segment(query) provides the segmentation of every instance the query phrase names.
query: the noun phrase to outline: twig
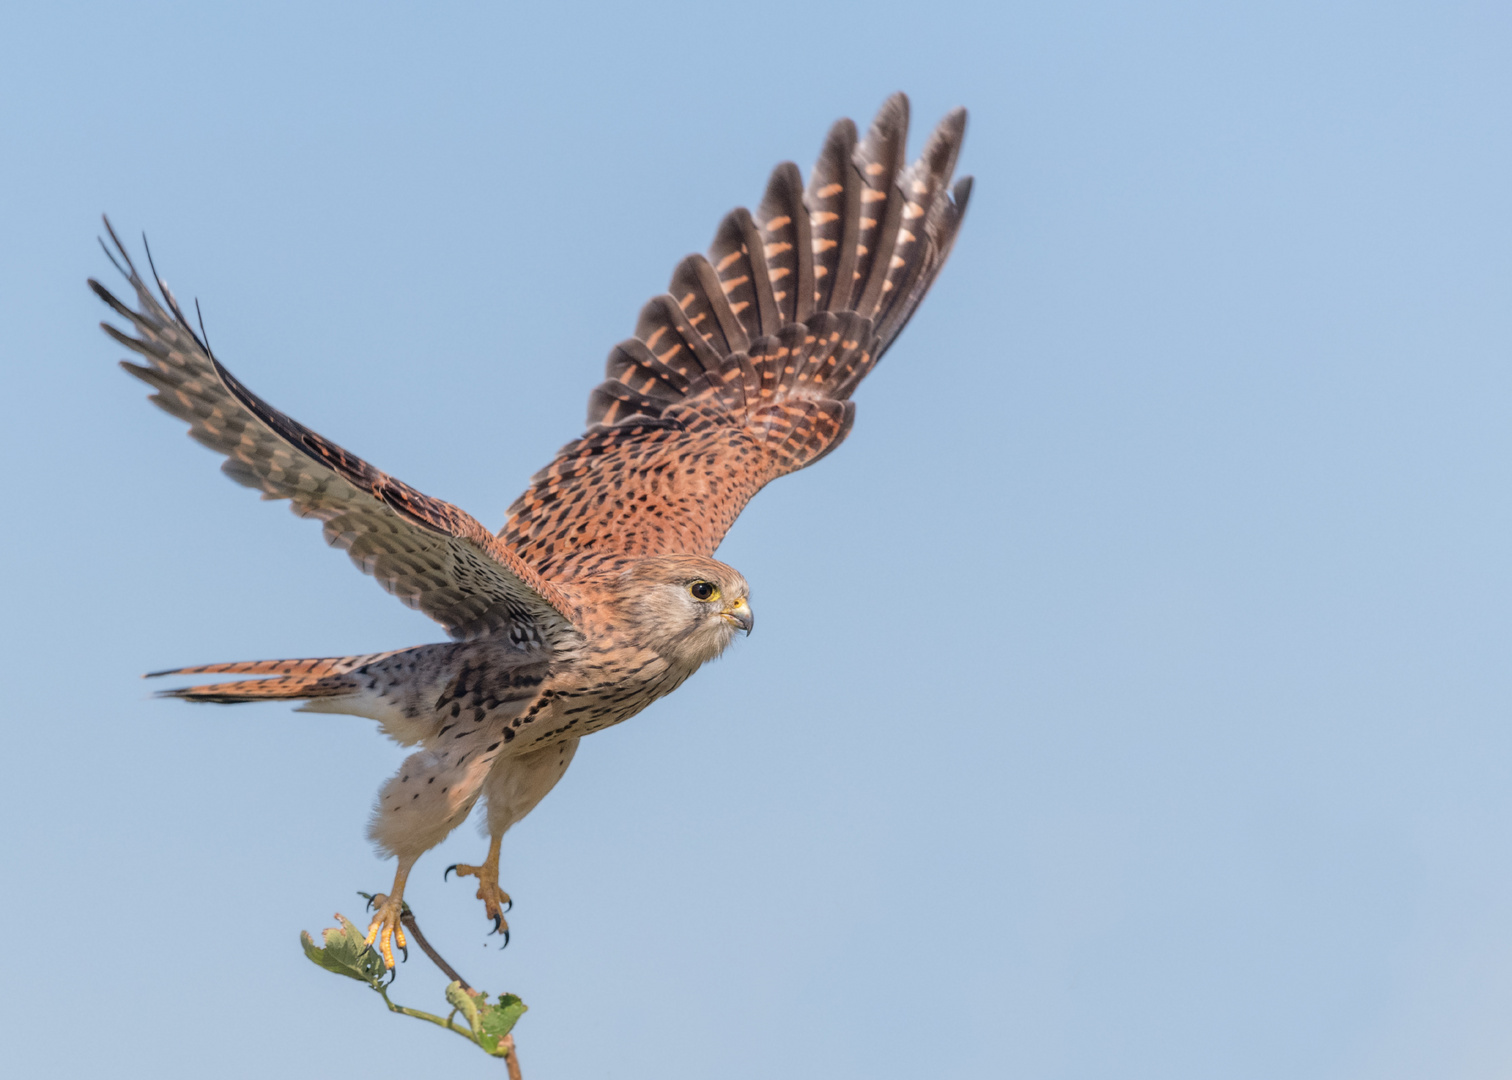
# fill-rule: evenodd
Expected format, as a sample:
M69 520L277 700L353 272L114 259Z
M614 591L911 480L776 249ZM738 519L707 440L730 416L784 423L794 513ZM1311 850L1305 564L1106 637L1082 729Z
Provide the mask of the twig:
M454 1025L450 1016L444 1019L438 1016L410 1007L394 1004L388 996L387 987L379 987L378 992L382 997L390 1011L427 1021L454 1032L470 1042L476 1041L470 1033Z
M523 1080L514 1039L512 1033L499 1040L502 1048L507 1042L508 1052L506 1063L510 1080Z
M420 930L413 914L406 903L400 920L422 950L452 981L458 982L465 991L472 991L470 984L444 960L428 941Z
M408 905L401 905L400 919L405 931L449 980L444 996L453 1009L445 1017L394 1003L388 994L392 973L360 929L338 912L336 918L340 926L323 931L324 945L317 945L309 932L300 933L301 945L308 959L324 969L365 983L382 997L388 1010L426 1021L469 1040L492 1056L504 1058L510 1080L522 1080L512 1028L527 1008L516 994L500 994L497 1003L491 1004L487 993L473 988L427 941ZM386 898L360 894L382 905ZM455 1021L460 1012L467 1024L466 1030Z
M400 920L426 955L453 981L457 982L464 992L473 993L472 987L431 945L420 930L412 910L405 903ZM401 1012L439 1025L471 1039L451 1023L456 1010L444 1020L438 1017L392 1003L385 992L380 991L391 1011ZM511 1032L498 1042L500 1049L507 1049L505 1060L510 1080L523 1080L514 1038Z

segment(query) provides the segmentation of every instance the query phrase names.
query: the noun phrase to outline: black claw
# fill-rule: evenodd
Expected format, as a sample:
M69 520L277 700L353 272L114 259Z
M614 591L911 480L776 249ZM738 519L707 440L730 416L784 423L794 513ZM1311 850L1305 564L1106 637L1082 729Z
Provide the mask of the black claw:
M500 947L501 950L508 946L510 939L510 933L507 927L503 931L503 941Z
M407 945L401 945L400 947L403 959L402 961L407 963L408 956Z
M451 866L447 867L443 874L443 881L446 881L450 873L454 872L459 864L452 864Z
M494 918L494 929L489 933L494 934L500 933L502 928L502 917L497 915Z
M504 909L506 913L512 911L512 907L513 903L511 898L506 897L505 902L506 905Z

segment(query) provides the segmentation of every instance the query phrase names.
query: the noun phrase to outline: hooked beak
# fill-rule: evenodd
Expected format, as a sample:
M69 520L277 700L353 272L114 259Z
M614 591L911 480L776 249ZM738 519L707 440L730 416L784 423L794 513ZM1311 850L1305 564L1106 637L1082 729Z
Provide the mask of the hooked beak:
M754 626L754 617L745 599L741 598L735 603L721 612L721 616L749 635Z

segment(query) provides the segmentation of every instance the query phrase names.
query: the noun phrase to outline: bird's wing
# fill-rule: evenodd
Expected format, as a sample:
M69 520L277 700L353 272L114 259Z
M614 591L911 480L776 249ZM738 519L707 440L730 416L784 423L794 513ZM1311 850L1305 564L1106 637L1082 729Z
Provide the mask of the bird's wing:
M117 264L137 296L134 310L92 278L89 285L115 312L130 322L130 333L103 322L106 333L146 359L146 365L122 361L123 368L155 389L149 400L189 424L189 435L226 458L221 469L235 481L261 491L266 499L289 499L294 513L322 521L327 542L346 551L358 566L406 604L435 619L456 639L505 634L522 647L549 642L570 627L558 592L470 515L392 478L262 401L224 368L190 326L166 286L153 273L162 300L153 294L111 229L110 236L125 265Z
M635 335L614 348L607 362L607 379L590 394L587 434L564 447L511 508L502 536L514 551L544 575L566 579L608 568L628 557L666 553L711 554L750 498L770 480L815 462L843 441L854 416L850 395L913 314L950 252L970 191L970 178L949 187L967 119L964 109L951 112L931 134L918 161L905 163L908 99L897 93L884 104L863 140L849 119L833 126L806 187L793 163L778 165L755 215L739 208L724 218L707 256L691 255L676 268L668 291L643 307Z

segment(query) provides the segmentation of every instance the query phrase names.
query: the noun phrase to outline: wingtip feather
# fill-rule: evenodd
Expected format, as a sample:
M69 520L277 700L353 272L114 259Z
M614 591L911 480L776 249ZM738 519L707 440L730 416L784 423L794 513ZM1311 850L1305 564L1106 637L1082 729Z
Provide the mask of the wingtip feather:
M964 214L968 202L974 185L974 176L966 176L957 182L952 192L952 198L956 206L958 216Z

